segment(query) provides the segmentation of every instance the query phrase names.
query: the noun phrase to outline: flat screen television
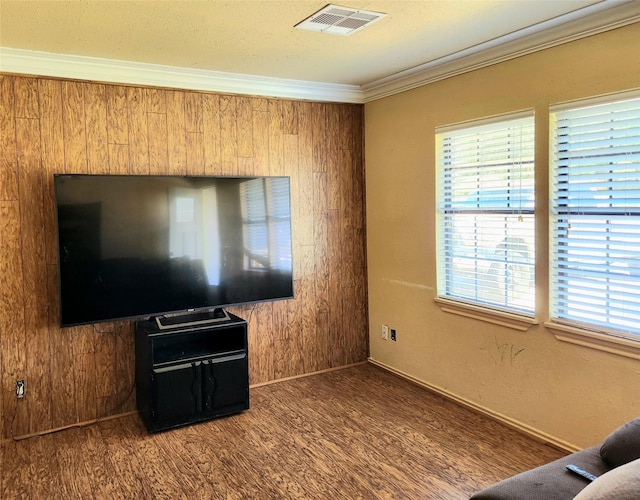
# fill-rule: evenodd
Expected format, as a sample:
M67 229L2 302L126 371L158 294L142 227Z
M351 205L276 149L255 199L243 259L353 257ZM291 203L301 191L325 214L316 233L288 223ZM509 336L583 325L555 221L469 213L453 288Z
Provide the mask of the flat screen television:
M216 315L227 306L291 298L293 294L290 188L288 177L224 177L55 174L54 181L57 222L59 263L60 326L68 326L134 318L196 316Z

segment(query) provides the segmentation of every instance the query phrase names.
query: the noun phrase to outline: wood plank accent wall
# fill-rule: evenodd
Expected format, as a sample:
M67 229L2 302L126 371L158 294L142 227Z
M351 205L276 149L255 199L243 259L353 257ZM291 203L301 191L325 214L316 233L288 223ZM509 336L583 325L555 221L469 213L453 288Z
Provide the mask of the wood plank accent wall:
M295 299L229 309L249 321L250 383L254 384L364 361L368 352L364 195L363 112L362 105L319 103L124 86L0 74L0 373L1 377L0 420L2 438L36 433L135 409L133 323L128 321L66 328L58 328L57 259L52 173L271 175L291 176L294 258ZM25 379L26 398L16 400L15 380Z

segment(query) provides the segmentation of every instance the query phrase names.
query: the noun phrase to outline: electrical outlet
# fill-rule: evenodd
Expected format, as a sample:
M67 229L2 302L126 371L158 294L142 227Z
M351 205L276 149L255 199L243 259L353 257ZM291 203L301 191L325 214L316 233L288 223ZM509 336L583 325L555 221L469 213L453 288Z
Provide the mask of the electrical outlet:
M389 336L389 327L386 325L382 325L381 331L382 337L384 340L388 340Z
M16 397L19 398L23 398L25 395L25 385L24 380L17 380L16 383Z
M395 329L391 329L390 332L391 339L392 341L396 341L397 340L396 331Z

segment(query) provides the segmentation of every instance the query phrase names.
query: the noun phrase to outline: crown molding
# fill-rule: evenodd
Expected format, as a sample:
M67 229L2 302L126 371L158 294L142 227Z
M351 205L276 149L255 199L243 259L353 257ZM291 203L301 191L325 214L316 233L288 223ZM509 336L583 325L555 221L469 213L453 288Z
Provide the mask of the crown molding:
M566 43L632 24L640 21L640 0L606 0L599 3L536 25L532 26L421 65L362 85L363 101L368 102L383 98L455 76Z
M635 23L640 21L640 0L604 0L591 6L477 45L456 53L359 86L275 78L107 59L0 47L0 72L133 85L152 86L279 98L360 104L376 100L465 73L569 42Z
M133 62L19 49L0 47L0 72L113 83L208 91L224 93L306 100L354 103L362 103L362 92L358 86L265 77Z

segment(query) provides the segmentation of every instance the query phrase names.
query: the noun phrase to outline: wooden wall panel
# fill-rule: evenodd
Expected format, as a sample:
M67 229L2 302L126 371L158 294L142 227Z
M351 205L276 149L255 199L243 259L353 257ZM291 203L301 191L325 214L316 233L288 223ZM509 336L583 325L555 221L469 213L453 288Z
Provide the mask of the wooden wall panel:
M75 409L75 376L73 368L75 357L69 347L71 339L68 337L74 333L58 328L59 310L57 305L50 309L48 317L49 323L50 353L50 372L51 388L50 397L52 402L51 406L52 418L52 427L56 428L78 421ZM28 386L26 400L30 399L30 390Z
M114 325L115 341L114 364L113 374L115 381L115 393L108 396L111 403L108 408L103 406L98 416L103 416L122 413L135 409L135 364L134 331L132 324L129 322L119 322Z
M343 167L340 162L343 151L339 148L340 142L340 134L339 130L340 126L340 119L339 110L337 105L328 105L326 116L326 147L325 152L327 159L326 163L327 183L327 203L329 209L336 210L340 210L341 188L340 184L343 171Z
M202 97L202 114L203 138L204 170L205 174L213 174L220 171L221 154L220 147L221 143L220 132L220 101L218 95L210 94L204 94Z
M327 106L319 103L311 103L312 108L311 112L313 119L311 126L313 137L313 172L325 172L326 168L328 153L326 113Z
M274 100L269 100L268 105L269 127L268 139L269 157L269 170L266 174L275 176L284 175L285 168L284 163L284 119L282 101Z
M55 212L45 208L54 206L54 193L52 177L54 173L64 172L64 154L62 108L62 87L60 81L48 80L41 80L39 84L40 94L40 108L41 112L40 123L42 168L44 172L44 220L45 256L47 265L57 265L57 237L55 223ZM51 304L58 290L48 288L49 305Z
M166 96L168 133L168 173L175 175L183 175L187 173L186 162L187 157L185 105L185 93L176 91L168 91Z
M15 135L15 104L13 85L13 78L0 75L0 201L18 200L18 188L16 156Z
M39 117L39 104L37 84L37 80L30 78L16 78L14 82L15 106L15 114L17 118L38 119Z
M83 89L85 106L85 124L87 136L86 144L87 148L88 172L96 174L109 174L108 155L108 123L113 123L113 117L108 117L107 102L107 88L103 85L89 84L85 84Z
M40 168L41 155L40 148L40 141L33 142L32 137L40 137L39 120L30 118L16 118L16 130L18 158L20 209L20 226L23 266L22 273L25 307L34 308L46 303L46 288L43 284L42 278L45 274L44 209L44 175Z
M254 108L253 113L252 125L253 149L253 170L252 174L257 174L261 172L268 172L269 168L269 116L268 112Z
M110 174L125 175L130 173L130 152L127 144L108 144L108 163L109 167L108 172Z
M220 175L236 175L238 163L238 136L236 106L236 97L232 96L220 96L220 105L219 109L220 115L220 128L221 154Z
M296 287L297 299L300 304L301 313L300 318L300 347L302 356L303 372L308 373L318 371L320 367L318 356L321 344L319 341L316 329L316 315L312 314L305 314L304 311L311 311L315 310L313 273L310 272L296 282ZM303 258L306 264L313 258L312 247L302 247ZM311 253L307 256L305 253L305 249Z
M315 173L313 179L314 201L313 199L314 215L313 223L314 229L315 263L315 301L317 311L321 313L328 313L329 309L328 301L329 293L329 271L330 267L329 258L328 235L328 212L326 206L327 194L326 175L322 173Z
M66 341L72 343L72 365L74 392L74 412L78 421L83 422L95 419L97 415L98 392L96 387L98 374L95 366L104 362L95 363L96 349L96 338L99 333L90 326L86 325L61 330L61 334L67 334Z
M139 175L149 174L149 140L148 136L149 130L147 117L148 95L143 88L132 87L127 89L127 102L128 116L127 114L129 136L130 158L131 173Z
M237 145L238 143L238 149L237 153L239 158L253 158L253 110L252 99L248 97L237 97L237 118L236 129L239 131Z
M16 127L16 144L18 155L20 206L21 216L20 220L24 297L24 338L24 372L31 397L27 405L23 399L19 404L23 406L28 420L17 422L13 430L15 434L25 429L30 433L51 425L50 370L48 324L48 307L51 295L45 278L47 274L47 258L55 257L55 252L46 252L46 242L51 240L55 229L51 210L46 209L46 203L53 201L47 181L47 170L41 168L43 158L50 158L60 153L62 144L54 140L61 127L54 122L60 118L59 86L41 86L34 79L21 79L16 82L15 89L23 89L17 93L23 96L22 103L25 109L17 110ZM33 136L40 137L41 141L34 141ZM43 119L45 111L48 117Z
M166 113L161 113L149 112L147 116L148 124L149 150L149 173L155 175L168 174L168 167L169 163L168 156L168 130Z
M203 133L203 112L202 101L203 97L201 93L189 92L185 94L185 121L186 131L190 133Z
M58 80L0 75L0 383L0 423L2 438L39 432L135 410L133 322L121 322L63 328L58 327L57 262L53 182L53 173L241 175L281 175L290 176L293 232L295 299L229 308L249 321L250 384L258 384L365 360L368 352L364 208L363 128L362 106L306 102ZM15 380L26 379L26 397L18 401L15 397Z
M84 94L83 84L76 82L63 82L62 87L63 111L63 129L65 172L62 173L88 173L86 153L86 144L87 146L85 115Z
M0 338L2 378L1 407L3 413L2 428L3 436L27 432L28 415L26 406L15 398L15 380L25 378L26 366L25 346L26 342L24 317L25 313L24 293L22 285L23 278L22 274L23 266L20 232L20 209L18 201L0 201ZM14 414L16 418L15 426L11 428Z
M129 136L127 115L128 111L126 93L126 87L109 85L106 88L107 112L107 120L108 144L128 144L128 134ZM87 85L89 88L91 85Z
M49 355L50 349L50 341L48 329L48 315L45 305L33 310L26 309L25 320L26 345L30 347L26 352L26 362L25 373L28 377L29 384L28 391L29 397L28 406L29 422L28 433L34 433L46 428L52 428L52 422L51 407L52 403L51 394L51 380L50 376L51 364Z
M188 132L186 138L187 144L186 167L186 171L188 175L195 175L197 176L204 175L205 171L204 166L204 149L203 145L204 139L202 132Z

